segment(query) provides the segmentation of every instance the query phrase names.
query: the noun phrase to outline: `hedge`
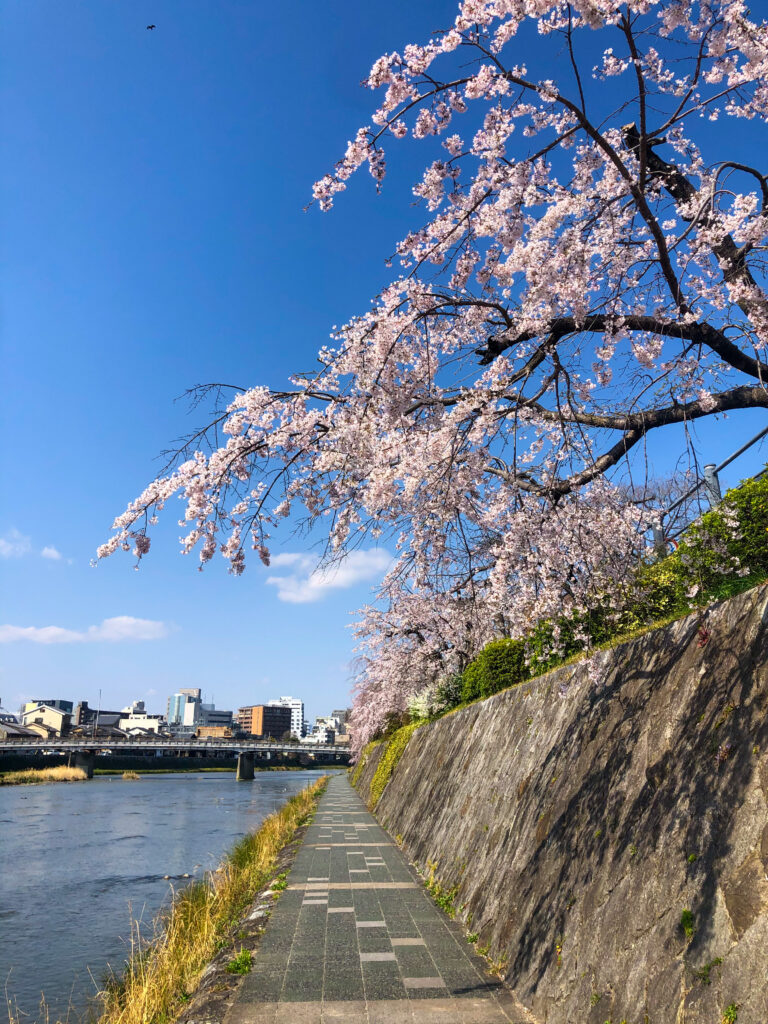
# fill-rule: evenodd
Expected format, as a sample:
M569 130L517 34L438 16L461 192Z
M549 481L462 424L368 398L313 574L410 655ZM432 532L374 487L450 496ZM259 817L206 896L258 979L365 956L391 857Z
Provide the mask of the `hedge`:
M466 669L462 675L461 701L467 702L486 697L518 683L530 677L530 669L526 661L526 645L523 640L501 639L489 643Z

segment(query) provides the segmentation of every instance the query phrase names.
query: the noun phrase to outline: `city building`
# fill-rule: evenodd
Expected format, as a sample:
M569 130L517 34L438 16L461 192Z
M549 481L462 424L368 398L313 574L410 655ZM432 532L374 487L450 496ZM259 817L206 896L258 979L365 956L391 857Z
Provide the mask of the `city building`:
M216 709L214 704L201 704L200 709L199 724L203 727L223 727L230 730L233 722L233 712L229 710Z
M60 699L34 699L24 702L21 708L22 717L26 712L42 705L57 709L71 716L73 713L74 702Z
M270 705L243 706L237 710L237 721L240 731L248 735L263 737L270 736L278 740L291 731L291 711L289 707Z
M169 730L175 735L195 735L199 727L220 727L231 728L233 723L233 711L217 709L213 703L203 703L201 688L188 688L179 690L168 699L168 712L167 721Z
M182 688L168 698L167 711L167 721L170 728L174 731L176 726L194 727L199 723L202 700L200 688Z
M304 703L301 699L288 696L284 696L268 702L268 706L279 706L291 708L291 720L290 731L297 739L301 739L305 735L304 708Z
M131 706L124 708L118 721L117 727L129 734L159 733L164 731L165 721L161 715L153 715L146 712L144 700L136 700Z
M230 738L232 735L232 729L224 726L199 726L196 731L197 738Z
M44 738L49 738L63 735L69 731L72 718L71 714L49 704L39 704L30 706L28 701L25 705L26 710L22 714L22 726L33 731Z
M328 717L318 717L315 722L310 735L306 738L308 742L323 744L331 744L335 743L336 727L335 719Z
M116 727L122 713L118 711L113 711L97 708L91 708L87 701L80 701L76 706L73 721L73 726L89 731L95 727L97 722L101 726Z
M3 709L0 701L0 723L14 724L18 724L18 717L14 714Z
M13 739L39 739L40 733L31 729L20 725L15 721L6 721L0 720L0 740Z

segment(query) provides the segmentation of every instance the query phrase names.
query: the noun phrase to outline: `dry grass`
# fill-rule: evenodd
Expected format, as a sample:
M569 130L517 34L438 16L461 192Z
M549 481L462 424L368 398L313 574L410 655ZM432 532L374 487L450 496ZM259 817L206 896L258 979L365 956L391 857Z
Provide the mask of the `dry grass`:
M71 782L87 780L87 775L83 768L62 766L52 767L53 768L32 769L8 772L0 774L0 785L31 784L47 782Z
M257 892L273 876L278 853L291 838L298 826L306 822L313 812L328 779L323 778L289 800L280 810L268 817L257 831L239 841L220 867L203 881L193 883L177 894L169 910L156 921L156 938L149 944L142 944L136 934L133 953L122 976L113 980L104 993L104 1010L98 1024L170 1024L185 1005L206 965L218 951L230 944L232 931Z
M122 774L122 778L126 780L140 780L141 776L137 772L133 771L124 771Z

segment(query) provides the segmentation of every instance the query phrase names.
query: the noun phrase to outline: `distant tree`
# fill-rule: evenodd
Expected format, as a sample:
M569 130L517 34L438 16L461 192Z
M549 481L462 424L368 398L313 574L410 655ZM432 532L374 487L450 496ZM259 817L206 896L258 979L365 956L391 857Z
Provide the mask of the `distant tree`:
M149 549L148 529L169 497L185 499L183 549L208 562L218 548L240 574L249 545L268 564L270 531L287 516L328 524L328 558L338 557L367 537L397 538L400 560L384 584L384 604L364 612L356 715L358 742L433 677L455 674L491 636L518 636L546 617L588 608L597 594L620 594L649 512L630 492L644 485L645 441L651 433L725 413L768 406L768 303L765 289L768 182L763 170L733 152L736 131L756 155L765 151L768 104L768 24L752 18L742 0L464 0L452 25L423 45L411 44L376 61L366 84L385 93L369 124L359 129L336 168L315 185L315 202L327 210L355 171L366 164L380 188L386 171L384 145L411 136L433 151L414 193L428 213L397 247L398 272L366 312L337 331L334 348L321 348L316 372L294 377L289 390L237 390L209 426L176 453L176 462L120 515L100 557L123 547L141 558Z

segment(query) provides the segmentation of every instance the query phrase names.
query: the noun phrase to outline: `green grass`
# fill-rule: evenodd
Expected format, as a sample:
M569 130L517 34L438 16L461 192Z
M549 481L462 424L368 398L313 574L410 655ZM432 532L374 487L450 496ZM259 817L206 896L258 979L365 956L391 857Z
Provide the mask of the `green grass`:
M228 963L226 967L227 972L231 974L244 975L250 972L252 965L252 954L250 950L245 949L241 949Z
M436 905L453 920L456 912L455 903L459 888L458 884L451 888L447 888L436 878L437 862L428 861L428 876L425 882L426 888Z
M688 909L683 909L680 920L680 927L684 933L688 942L692 939L695 929L695 918L692 912Z
M711 981L710 975L713 968L721 965L723 961L719 956L704 965L699 969L693 972L694 976L704 985L709 985Z

